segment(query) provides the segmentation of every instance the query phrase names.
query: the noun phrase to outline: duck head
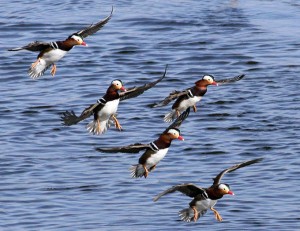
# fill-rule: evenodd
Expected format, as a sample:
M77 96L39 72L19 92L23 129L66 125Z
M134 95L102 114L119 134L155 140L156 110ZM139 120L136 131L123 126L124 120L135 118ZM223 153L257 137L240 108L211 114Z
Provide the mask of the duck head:
M197 81L195 84L198 86L205 86L205 87L209 85L214 85L218 86L218 85L213 76L211 75L206 74L206 75L203 76L201 80Z
M122 81L118 79L117 79L113 81L112 80L111 87L112 87L116 90L126 91L125 87L123 85Z
M68 37L67 41L72 45L75 46L77 45L88 46L83 40L83 39L80 35L75 33Z

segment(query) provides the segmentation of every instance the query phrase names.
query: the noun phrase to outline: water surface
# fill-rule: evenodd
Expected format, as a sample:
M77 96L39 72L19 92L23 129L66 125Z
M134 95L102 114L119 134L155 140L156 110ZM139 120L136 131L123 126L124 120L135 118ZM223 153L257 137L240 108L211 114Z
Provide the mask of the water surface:
M67 1L56 3L45 1L19 1L1 2L0 13L0 43L2 50L0 58L0 88L1 198L1 230L195 230L296 230L300 229L299 214L299 149L299 66L300 5L294 1L197 1L193 0L165 2L152 0L148 1ZM199 105L197 113L192 113L181 128L185 141L174 141L166 157L146 179L130 179L129 169L131 164L136 164L140 155L130 154L105 154L97 152L94 148L118 145L125 145L137 142L147 143L155 139L168 125L163 122L163 115L170 110L170 106L152 109L149 105L164 98L170 91L188 88L206 73L214 75L216 79L232 77L242 73L246 74L246 78L235 84L217 87L211 86ZM102 96L112 79L122 79L126 87L143 84L159 77L163 72L166 64L170 64L166 79L140 97L120 103L118 118L125 131L119 132L112 128L103 136L94 136L87 133L85 126L89 120L72 127L62 127L60 120L61 112L71 109L78 113ZM215 205L224 219L224 223L217 223L211 210L196 223L187 224L178 220L177 212L187 206L191 199L179 193L167 196L155 203L151 200L156 194L175 184L190 182L206 187L212 183L211 179L222 170L238 162L261 157L266 158L263 162L226 175L223 182L229 183L236 196L226 196ZM112 4L115 10L111 21L98 33L86 39L89 47L76 47L62 60L57 64L57 74L53 79L48 71L41 79L34 81L27 76L27 69L37 56L29 52L12 53L5 50L37 40L49 41L62 40L71 34L109 14Z

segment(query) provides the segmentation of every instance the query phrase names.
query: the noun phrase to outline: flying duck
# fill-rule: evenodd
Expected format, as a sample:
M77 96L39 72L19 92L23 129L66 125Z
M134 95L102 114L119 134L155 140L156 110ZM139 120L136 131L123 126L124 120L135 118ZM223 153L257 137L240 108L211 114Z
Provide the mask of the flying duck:
M76 124L94 114L94 119L87 126L87 130L95 135L100 135L107 131L107 130L113 122L118 130L122 130L122 128L116 117L116 113L118 108L119 102L128 99L136 97L140 95L149 89L153 87L163 79L166 75L167 70L167 66L166 66L164 74L157 80L153 82L145 84L139 87L133 87L126 90L121 80L114 80L108 88L105 95L94 104L93 104L88 107L82 112L80 116L76 116L75 111L67 111L63 113L61 117L64 126L70 126Z
M164 195L178 191L194 199L190 203L188 208L179 211L179 215L182 220L188 222L193 221L195 222L202 216L206 213L208 209L213 210L214 214L217 221L222 221L222 217L214 207L218 200L222 198L225 194L234 195L233 190L232 192L229 185L221 182L221 180L224 174L232 172L240 168L257 163L263 160L263 158L259 158L248 161L243 162L235 165L220 172L213 180L213 184L209 188L205 188L199 187L191 183L176 185L164 191L156 196L153 200L156 201Z
M160 107L165 106L175 99L177 99L172 106L172 111L168 113L164 116L164 122L170 122L180 115L181 112L185 110L189 107L193 107L194 112L197 112L196 103L200 101L207 91L207 87L210 85L216 85L216 86L229 83L235 82L241 80L245 76L244 74L231 78L215 81L215 78L211 75L205 74L203 78L197 81L194 86L182 91L174 91L169 94L170 95L160 102L153 105L153 107Z
M56 62L63 58L74 46L78 45L87 46L83 39L95 33L99 30L111 19L113 11L113 7L110 14L110 15L102 20L83 29L75 33L71 34L68 38L63 41L48 42L36 41L30 43L22 47L14 48L8 51L13 51L26 50L34 52L39 52L37 59L31 66L28 71L29 76L34 79L36 79L43 75L46 70L52 65L52 69L51 69L50 73L54 76L56 72Z
M146 178L151 171L155 169L157 164L164 158L167 153L172 141L176 139L181 140L185 140L180 134L179 128L182 122L188 117L191 108L187 108L187 110L182 113L159 137L159 138L149 144L145 144L137 143L130 145L121 147L105 148L98 148L95 150L102 152L113 153L117 152L128 153L138 153L142 150L146 150L139 159L138 164L134 165L130 168L132 178L137 178L142 177Z

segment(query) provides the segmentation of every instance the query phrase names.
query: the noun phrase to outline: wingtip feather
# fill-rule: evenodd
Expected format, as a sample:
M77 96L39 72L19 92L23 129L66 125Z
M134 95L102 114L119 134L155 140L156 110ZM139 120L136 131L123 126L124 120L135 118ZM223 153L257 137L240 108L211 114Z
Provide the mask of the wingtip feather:
M7 50L8 51L18 51L24 49L20 47L16 48L12 48Z
M155 202L159 199L159 195L157 195L157 196L153 198L154 203Z

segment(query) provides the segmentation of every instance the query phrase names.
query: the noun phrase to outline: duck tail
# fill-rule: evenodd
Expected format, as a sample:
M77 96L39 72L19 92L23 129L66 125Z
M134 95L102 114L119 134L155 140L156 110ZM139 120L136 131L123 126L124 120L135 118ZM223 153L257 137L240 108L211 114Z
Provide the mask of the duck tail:
M111 124L107 121L109 120L102 121L94 120L92 121L86 126L87 130L91 133L93 133L93 135L100 135L106 132L110 125Z
M195 213L194 211L190 206L189 208L181 210L180 212L179 210L179 216L181 220L187 222L196 221L207 212L207 210L203 210L199 211L198 209L197 219L195 221L194 218Z
M172 122L173 120L177 118L177 115L176 110L172 110L171 112L167 113L164 117L164 121L168 123Z
M45 60L40 58L36 62L32 64L28 71L29 76L33 79L36 79L43 75L45 72L51 65L48 65Z
M145 176L145 170L142 164L139 164L131 166L130 170L131 172L131 177L134 178L139 178Z
M179 211L179 216L181 220L187 222L191 222L194 216L194 212L191 208L187 208Z

